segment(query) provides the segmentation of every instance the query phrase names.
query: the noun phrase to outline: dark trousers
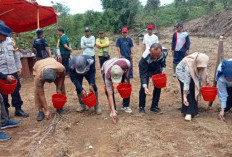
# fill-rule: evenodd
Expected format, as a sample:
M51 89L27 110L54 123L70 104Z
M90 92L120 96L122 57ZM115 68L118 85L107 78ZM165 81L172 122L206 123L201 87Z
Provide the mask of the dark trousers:
M99 60L100 66L101 68L104 63L106 61L110 59L110 57L99 56Z
M157 107L158 107L158 105L160 98L161 93L161 89L157 88L154 86L153 95L151 107L151 109ZM144 108L146 103L146 96L144 87L141 85L140 91L139 94L139 106L140 108ZM147 82L149 83L149 77L147 79L148 81Z
M19 77L17 73L13 73L15 74L10 74L13 75L17 80L17 85L15 91L11 94L12 100L12 106L15 107L16 111L18 109L21 109L21 107L23 103L22 98L21 100L21 96L19 92L21 88L20 78ZM6 111L8 114L9 116L9 112L8 109L10 106L9 102L8 101L8 95L5 95L1 93L3 98Z
M186 55L186 52L179 51L175 51L174 54L173 59L173 63L177 65L178 64L179 64Z
M68 69L69 66L70 54L61 54L62 60L62 65L65 67L66 71L67 73L68 71L69 67Z
M225 112L229 111L232 107L232 87L228 87L230 88L227 88L228 95L227 100L227 105L225 109Z
M122 103L123 107L129 107L130 102L130 98L126 98L124 99L123 100L123 105ZM124 83L125 82L126 74L123 74L121 83ZM128 78L127 82L130 83L130 78Z
M182 103L182 107L181 112L182 114L186 114L197 115L198 113L198 103L195 98L195 84L192 78L191 80L190 87L189 91L191 92L187 95L187 99L189 103L189 106L184 105L183 94L184 94L183 90L184 86L184 82L183 84L181 81L179 81L180 83L181 93Z

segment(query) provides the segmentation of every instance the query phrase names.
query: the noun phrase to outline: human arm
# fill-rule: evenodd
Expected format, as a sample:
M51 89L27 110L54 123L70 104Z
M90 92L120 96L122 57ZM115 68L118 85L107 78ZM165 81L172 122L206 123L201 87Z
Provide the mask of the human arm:
M15 65L16 65L17 70L19 77L21 74L22 70L22 66L20 58L20 53L21 52L18 51L14 52Z
M92 36L91 39L90 43L86 43L85 46L89 48L94 48L95 44L95 37Z
M118 53L118 57L121 58L122 56L121 55L121 51L120 47L121 45L120 38L118 38L116 44L117 49Z
M95 93L94 89L95 81L95 77L96 71L93 64L95 63L93 63L90 67L90 69L86 75L87 76L85 76L89 84L89 91L93 93Z
M87 48L86 45L84 38L83 36L81 39L81 48L83 49Z
M187 52L188 52L190 48L190 43L191 45L190 41L189 34L186 38L186 48Z
M145 90L145 94L148 95L150 95L151 94L148 88L148 81L147 83L148 79L147 81L148 75L148 64L144 58L142 58L139 63L139 69L140 79L142 86Z
M100 43L100 39L98 39L96 40L96 44L98 47L99 48L104 48L109 46L109 40L106 36L105 41L106 39L105 43Z
M226 82L222 80L225 78L221 77L220 77L217 83L218 91L218 95L221 105L221 110L219 114L219 118L222 120L225 120L224 116L226 105L227 107L227 101L228 95Z
M56 88L58 94L62 94L62 90L64 89L62 89L64 85L65 76L65 72L60 72L62 73L58 73L59 77L57 81Z
M176 36L175 34L177 33L174 33L172 38L171 51L173 56L174 54L176 43L176 39L177 41Z
M82 96L84 96L84 98L87 94L87 93L83 87L82 86L81 81L80 83L79 79L80 81L82 76L78 76L75 71L74 69L69 71L71 81L72 81L75 86L77 91L81 92Z

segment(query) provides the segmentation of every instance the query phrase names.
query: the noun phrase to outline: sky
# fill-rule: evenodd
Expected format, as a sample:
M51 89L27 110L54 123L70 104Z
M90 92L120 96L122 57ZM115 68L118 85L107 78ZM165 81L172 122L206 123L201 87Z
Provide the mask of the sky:
M36 0L40 5L51 6L51 1L53 1L55 3L62 3L67 5L70 9L70 13L73 14L79 13L83 13L88 10L101 11L102 11L101 1L99 0ZM173 2L173 0L159 0L161 1L161 5L169 4ZM145 5L147 0L140 0L143 5Z

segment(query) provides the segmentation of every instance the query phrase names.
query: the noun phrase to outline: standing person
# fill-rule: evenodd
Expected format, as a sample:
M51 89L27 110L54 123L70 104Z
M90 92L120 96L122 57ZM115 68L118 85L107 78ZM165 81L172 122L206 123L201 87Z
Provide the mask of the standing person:
M218 95L221 105L221 110L219 114L219 116L221 120L225 120L225 116L224 118L225 112L228 112L232 107L232 59L229 60L225 60L218 66L216 78L218 90Z
M43 59L50 57L51 57L51 54L50 49L48 45L48 42L42 37L44 37L43 32L43 30L42 29L38 29L36 32L37 36L38 37L34 39L33 44L33 49L36 54L36 59L37 61Z
M0 22L0 52L1 50L0 57L0 72L6 75L10 75L14 76L17 80L17 85L15 91L11 94L12 100L12 106L15 107L15 116L26 117L30 116L29 115L29 114L23 111L21 107L22 107L23 103L22 98L21 100L20 92L19 92L21 87L19 75L21 72L22 67L20 59L19 53L14 53L14 49L12 40L10 38L12 30L2 22ZM3 99L4 101L5 109L8 115L9 115L9 110L7 109L11 106L10 105L8 102L8 95L6 95L2 94Z
M163 73L165 72L166 64L166 59L167 53L168 55L167 49L162 49L162 45L157 43L153 44L152 44L150 48L150 53L145 56L142 57L139 63L139 69L141 84L141 86L139 94L139 113L145 113L146 95L151 95L151 93L149 89L148 90L149 79L151 76L156 74ZM155 87L155 84L153 93L152 104L150 110L152 112L160 114L162 113L161 109L158 106L159 101L161 92L161 89Z
M190 45L190 41L189 34L184 30L183 29L183 24L181 23L177 23L175 27L176 27L176 31L173 35L172 42L171 51L172 49L173 61L173 67L174 73L173 75L175 78L176 74L176 68L177 64L179 64L182 59L189 54Z
M33 68L34 81L35 89L35 104L39 111L37 118L37 121L42 121L45 116L48 120L51 116L51 115L46 99L44 91L44 84L47 83L52 83L53 81L56 86L56 93L66 95L65 90L64 79L65 81L65 68L62 64L58 62L53 58L47 58L36 62ZM64 114L66 110L62 109L57 109L58 114Z
M111 109L111 113L110 116L111 116L114 123L116 123L117 117L117 113L115 105L115 102L113 98L113 91L112 86L113 88L113 83L117 84L121 82L129 83L130 81L129 77L130 67L130 63L127 59L123 58L112 58L104 63L101 70L103 75L104 81L106 86L109 104ZM123 99L122 109L121 107L121 109L127 113L132 113L132 111L130 107L129 106L130 102L130 98Z
M145 35L144 36L143 41L143 45L144 57L148 55L150 53L150 49L151 45L155 43L159 43L158 37L157 36L153 34L154 29L154 25L148 25L147 28L148 33Z
M105 37L104 32L105 31L101 30L99 32L99 38L96 39L96 45L98 49L98 53L100 65L101 68L103 64L103 63L109 59L110 58L109 53L109 38L107 37Z
M85 28L85 37L84 35L81 39L81 47L83 51L83 55L87 55L91 56L94 60L95 62L95 53L94 49L95 43L95 37L91 35L91 31L90 28L86 27Z
M5 129L15 127L19 125L19 121L11 120L10 120L8 115L5 109L4 103L1 94L0 95L0 130L3 129ZM0 79L9 81L10 82L14 80L15 79L14 76L10 75L7 75L0 73ZM0 141L5 141L10 139L11 137L8 135L0 131Z
M181 94L182 98L182 107L181 111L184 116L185 114L185 120L190 121L192 117L198 115L198 104L197 100L200 95L200 88L208 85L207 71L208 61L209 61L209 57L202 53L196 52L186 57L177 65L176 70L176 75L180 83Z
M83 85L83 78L85 77L89 84L89 91L95 93L95 94L97 98L97 105L94 106L94 108L97 114L101 114L101 110L100 106L98 102L98 93L95 78L96 78L95 74L96 74L94 66L94 60L91 56L85 55L79 55L81 56L77 56L72 59L69 64L70 78L74 85L75 85L79 101L80 105L80 108L78 108L77 112L82 112L86 110L87 108L86 106L81 99L86 96L87 96L87 91L83 88L82 83Z
M61 56L62 60L62 64L65 68L67 73L68 73L68 68L70 57L71 51L72 53L72 48L70 46L70 42L68 36L64 33L64 29L63 28L59 28L58 31L58 35L60 36L59 45Z
M129 78L133 78L133 63L132 65L133 61L133 42L131 38L129 37L128 36L128 29L126 28L122 28L122 36L117 39L116 46L118 50L118 57L121 58L125 58L130 61L131 64L130 69L131 67L130 72Z

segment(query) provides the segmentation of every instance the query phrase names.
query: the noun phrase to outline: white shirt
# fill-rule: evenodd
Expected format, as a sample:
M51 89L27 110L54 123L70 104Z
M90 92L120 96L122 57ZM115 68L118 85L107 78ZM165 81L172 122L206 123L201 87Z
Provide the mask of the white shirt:
M184 45L186 41L186 37L188 36L188 33L184 31L185 32L177 32L177 42L175 51L180 51Z
M83 51L83 55L95 56L94 45L95 47L95 37L93 36L88 37L88 38L85 36L84 35L81 39L81 47Z
M143 56L147 56L147 53L149 53L149 50L152 44L157 43L159 43L158 37L156 35L152 34L151 36L148 34L147 33L144 37L143 42L146 46L146 50L144 52Z

